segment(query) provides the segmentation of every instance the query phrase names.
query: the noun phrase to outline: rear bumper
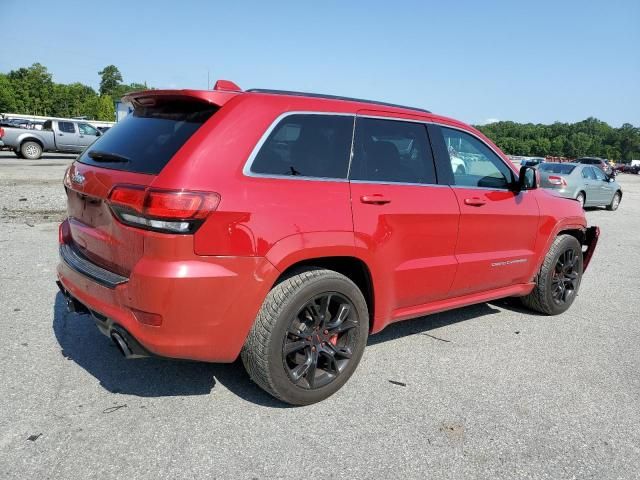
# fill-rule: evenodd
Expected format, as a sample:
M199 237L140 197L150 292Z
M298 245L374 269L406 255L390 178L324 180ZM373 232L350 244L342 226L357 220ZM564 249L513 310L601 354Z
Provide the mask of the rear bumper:
M176 260L148 257L141 258L125 281L114 285L106 285L82 270L61 248L61 260L58 266L57 273L61 288L67 299L76 310L88 309L96 319L101 331L110 336L116 332L129 334L145 351L158 356L216 362L232 362L237 358L260 307L279 272L263 257L193 257ZM158 326L149 325L138 320L141 311L162 316L162 323Z
M585 237L583 243L583 247L587 247L583 251L583 272L586 270L591 260L599 239L600 231L599 227L593 226L586 229L585 233Z

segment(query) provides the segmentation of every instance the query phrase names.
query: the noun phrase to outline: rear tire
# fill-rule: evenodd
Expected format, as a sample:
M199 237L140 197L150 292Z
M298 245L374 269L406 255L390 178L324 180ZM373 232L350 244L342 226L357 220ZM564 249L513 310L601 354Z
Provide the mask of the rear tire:
M614 195L612 199L610 204L605 208L610 211L614 211L618 209L620 201L621 201L621 194L618 190Z
M584 209L584 207L586 199L584 192L580 192L576 198L576 199L580 204Z
M564 312L570 307L578 293L583 270L583 261L581 245L576 238L570 235L559 235L554 241L547 254L536 278L535 287L529 295L522 297L521 301L525 307L547 315L557 315Z
M36 142L30 141L26 141L21 145L20 150L22 155L25 159L32 160L36 160L40 158L42 154L42 149L41 145Z
M294 274L275 286L268 294L242 349L241 357L246 369L253 381L266 391L284 402L295 405L308 405L325 399L340 389L354 372L362 356L368 338L369 320L366 301L360 289L346 276L330 270L311 268Z

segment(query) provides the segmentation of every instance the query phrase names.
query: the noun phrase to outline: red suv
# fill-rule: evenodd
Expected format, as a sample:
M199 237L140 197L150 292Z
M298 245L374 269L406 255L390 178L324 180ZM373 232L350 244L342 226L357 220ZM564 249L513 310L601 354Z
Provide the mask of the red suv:
M59 285L71 309L90 313L103 333L111 337L126 357L154 355L217 362L233 362L240 355L253 381L277 398L293 404L310 404L330 396L349 379L361 357L369 335L394 322L508 296L522 297L523 304L548 315L562 313L573 303L598 237L598 227L588 227L580 204L537 187L536 170L525 166L518 172L495 144L468 125L420 109L349 98L281 91L241 90L231 82L220 80L213 91L159 90L129 94L134 111L88 148L68 170L64 182L68 199L68 218L60 225Z

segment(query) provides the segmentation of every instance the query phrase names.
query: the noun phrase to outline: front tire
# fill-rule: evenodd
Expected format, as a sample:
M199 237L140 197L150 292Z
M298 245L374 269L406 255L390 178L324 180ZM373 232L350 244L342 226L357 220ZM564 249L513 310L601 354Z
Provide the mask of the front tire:
M618 209L621 199L621 194L618 190L614 195L610 203L606 208L610 211L614 211Z
M39 159L42 154L42 149L41 145L36 142L31 141L27 141L22 144L20 149L22 156L26 159L31 160L35 160Z
M321 269L307 269L289 277L275 286L268 294L242 349L241 357L247 371L254 382L276 398L293 405L308 405L325 399L340 389L354 372L362 356L368 338L369 322L367 304L361 291L348 277L333 271Z
M584 206L586 198L584 193L582 192L580 192L576 198L576 200L580 203L581 207L585 208L584 207Z
M536 286L530 294L521 298L523 305L528 308L547 315L557 315L563 313L571 306L578 292L583 271L583 261L581 245L576 238L570 235L559 235L554 241L545 258L542 266L536 278Z

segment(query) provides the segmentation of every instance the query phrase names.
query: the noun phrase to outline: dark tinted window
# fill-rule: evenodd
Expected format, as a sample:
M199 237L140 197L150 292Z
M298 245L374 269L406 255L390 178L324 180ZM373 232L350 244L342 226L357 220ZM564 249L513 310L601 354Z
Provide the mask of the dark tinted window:
M455 185L474 187L505 189L512 183L514 178L511 170L498 155L491 150L488 146L472 135L459 130L441 127L451 166L454 176Z
M70 133L75 133L75 128L73 123L69 122L58 122L58 128L61 132Z
M602 163L602 160L598 159L587 158L583 158L578 160L580 161L578 162L585 164L598 165Z
M292 114L281 120L272 131L260 149L251 166L251 172L262 174L298 176L345 179L347 174L353 128L353 116L347 116L310 114Z
M80 162L103 167L140 173L158 174L162 169L198 128L218 110L216 106L197 102L171 101L152 106L136 108L133 113L111 128L108 135L102 136L78 158Z
M425 125L420 123L381 119L365 118L358 118L356 122L354 153L351 169L350 178L354 180L360 180L376 182L430 183L436 183L434 164Z
M544 163L539 166L539 170L546 172L562 174L569 174L575 169L575 165L569 165L558 163Z

